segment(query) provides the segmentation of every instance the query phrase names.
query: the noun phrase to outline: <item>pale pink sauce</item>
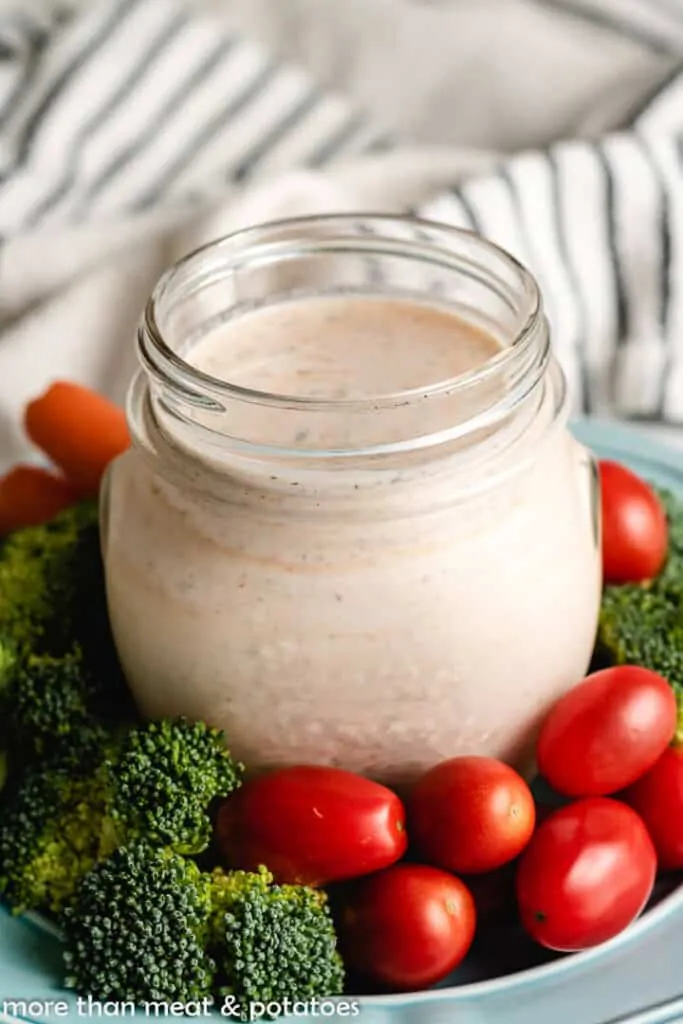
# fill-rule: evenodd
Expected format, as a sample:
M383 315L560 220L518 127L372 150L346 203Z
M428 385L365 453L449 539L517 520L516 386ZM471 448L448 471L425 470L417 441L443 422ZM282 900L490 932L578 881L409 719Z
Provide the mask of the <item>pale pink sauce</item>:
M231 748L252 767L307 762L335 764L393 782L403 782L442 758L464 753L492 754L526 767L537 718L586 671L594 639L600 591L600 563L589 499L587 455L563 427L548 430L552 402L550 397L523 435L507 447L504 429L488 438L486 459L466 446L439 459L412 456L401 466L328 467L244 460L223 447L184 457L184 478L174 483L154 475L136 451L117 461L112 476L105 549L111 617L124 668L143 711L150 715L183 713L224 727ZM397 299L332 297L301 300L247 314L204 337L186 357L194 366L238 385L303 396L347 398L428 386L478 367L500 350L497 341L444 311ZM297 420L281 442L334 447L367 440L369 425L353 416L323 415ZM282 418L254 406L229 410L232 431L258 423L265 436L282 429ZM434 411L429 403L408 408L394 424L400 435L424 433ZM526 458L529 465L502 481L497 476ZM489 485L461 500L467 489L488 480Z

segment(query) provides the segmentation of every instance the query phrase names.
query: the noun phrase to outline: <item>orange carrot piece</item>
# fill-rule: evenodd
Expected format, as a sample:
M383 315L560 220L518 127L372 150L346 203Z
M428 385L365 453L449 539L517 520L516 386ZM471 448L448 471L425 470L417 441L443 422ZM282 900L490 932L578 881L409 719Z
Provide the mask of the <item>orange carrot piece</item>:
M0 478L0 536L7 535L14 530L47 522L65 508L75 503L79 498L64 478L46 469L31 465L17 465L4 476Z
M74 382L58 381L50 386L48 390L27 405L24 420L25 429L29 437L62 471L69 482L82 497L97 497L102 477L110 462L130 446L130 436L124 411L104 396Z

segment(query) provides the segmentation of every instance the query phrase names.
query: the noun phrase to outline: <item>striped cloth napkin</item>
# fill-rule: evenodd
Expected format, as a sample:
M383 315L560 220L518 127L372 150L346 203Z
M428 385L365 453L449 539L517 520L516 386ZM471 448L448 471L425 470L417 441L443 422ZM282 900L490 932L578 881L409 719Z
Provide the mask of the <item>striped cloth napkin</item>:
M683 421L683 0L377 0L373 3L318 3L314 50L350 60L348 25L339 21L354 7L367 67L387 49L380 34L413 18L416 29L382 87L409 108L412 79L426 81L432 43L444 64L458 65L458 91L427 97L421 124L403 125L348 73L348 96L318 62L302 53L298 62L274 41L285 11L313 14L311 3L228 0L89 0L75 9L43 0L0 1L0 466L27 454L18 423L23 402L56 376L70 376L121 398L133 365L133 329L144 300L162 269L196 243L252 222L292 214L356 210L403 211L475 229L502 245L530 267L542 286L558 354L568 375L577 412L675 424ZM581 94L582 104L553 128L541 127L545 98L570 101ZM437 121L439 126L425 139L419 125ZM301 49L301 21L290 50ZM433 26L428 48L423 33Z

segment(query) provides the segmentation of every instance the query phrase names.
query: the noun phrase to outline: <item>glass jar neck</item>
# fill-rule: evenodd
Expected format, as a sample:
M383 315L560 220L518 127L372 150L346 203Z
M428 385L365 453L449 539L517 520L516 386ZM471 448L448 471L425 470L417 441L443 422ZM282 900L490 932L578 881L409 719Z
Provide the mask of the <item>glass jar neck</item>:
M551 355L548 331L537 286L527 271L503 251L470 233L409 218L343 216L299 219L246 230L206 246L182 260L162 277L148 304L137 335L142 371L130 392L129 413L134 437L150 450L177 445L184 453L216 462L238 459L330 466L344 460L386 467L474 446L501 430L522 431L541 406ZM342 398L259 390L225 375L215 378L193 365L187 355L203 337L262 308L320 296L379 298L412 302L453 314L458 321L495 339L498 352L468 372L404 389ZM564 384L560 374L555 406L562 405Z

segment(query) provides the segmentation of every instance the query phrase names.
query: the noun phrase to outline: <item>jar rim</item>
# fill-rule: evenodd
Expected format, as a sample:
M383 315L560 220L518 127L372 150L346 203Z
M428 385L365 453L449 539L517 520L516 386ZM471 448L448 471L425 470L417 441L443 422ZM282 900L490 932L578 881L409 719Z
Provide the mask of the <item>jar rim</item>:
M518 260L499 245L469 230L409 215L344 213L280 219L245 227L200 245L173 264L159 279L145 307L138 332L138 351L143 366L163 383L191 398L195 397L206 407L221 408L224 400L234 400L274 408L348 413L402 406L464 391L506 371L523 357L534 340L542 313L541 295L535 278ZM309 250L313 253L327 252L334 241L338 250L364 251L368 256L387 252L386 245L394 245L394 251L456 271L465 268L470 275L477 269L490 277L492 271L471 257L474 252L494 258L516 281L518 307L512 342L478 366L466 372L430 384L393 392L365 395L361 398L319 397L270 392L240 385L209 374L193 365L168 344L159 325L159 308L179 277L189 273L213 254L222 256L224 270L236 267L266 248L275 256ZM318 239L309 233L314 229L337 229L336 237ZM269 239L277 232L295 233L277 246ZM389 236L391 227L411 230L414 237ZM429 236L435 235L446 244L438 246ZM471 248L472 252L458 251L458 245Z

